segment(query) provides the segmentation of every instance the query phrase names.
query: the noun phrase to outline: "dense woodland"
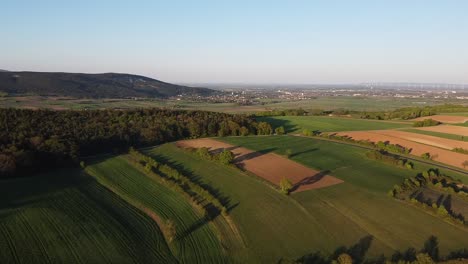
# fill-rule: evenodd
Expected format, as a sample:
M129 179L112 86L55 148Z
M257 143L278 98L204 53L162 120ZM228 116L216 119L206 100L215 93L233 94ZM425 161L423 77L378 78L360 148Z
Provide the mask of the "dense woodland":
M273 131L270 125L262 122L258 123L245 115L233 115L221 113L197 111L175 111L159 109L151 109L124 111L108 110L78 111L25 110L17 109L0 109L0 177L18 176L48 168L76 164L81 156L87 156L112 151L116 152L125 151L131 146L141 146L154 145L185 138L192 138L210 136L232 136L254 134L269 134Z

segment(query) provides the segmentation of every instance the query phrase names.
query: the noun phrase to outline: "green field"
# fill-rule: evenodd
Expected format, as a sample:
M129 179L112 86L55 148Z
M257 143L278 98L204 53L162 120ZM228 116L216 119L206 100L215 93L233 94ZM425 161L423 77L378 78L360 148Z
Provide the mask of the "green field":
M144 206L164 219L170 219L175 223L177 232L177 238L174 242L175 256L183 263L220 263L228 261L228 257L223 250L216 233L214 226L204 219L203 215L197 213L194 209L182 195L171 190L145 175L128 163L124 157L120 156L118 157L105 159L88 166L87 171L97 178L99 182L108 187L132 204L136 203Z
M432 136L449 139L463 141L467 142L468 140L468 136L463 136L445 133L429 131L422 130L416 129L402 129L402 131L403 131L420 134Z
M411 123L388 121L383 121L349 118L312 116L280 116L278 117L261 117L255 118L259 121L264 121L269 123L274 127L284 126L287 132L302 132L303 129L308 129L312 131L317 130L324 132L353 131L390 129L411 127Z
M464 116L468 117L468 112L458 112L454 113L440 113L440 115L444 115L455 116Z
M171 99L167 100L155 99L151 98L135 100L131 99L87 99L67 98L40 96L20 96L12 97L6 96L0 97L0 107L31 108L80 109L137 108L164 107L176 109L216 111L220 112L239 113L237 112L251 113L276 109L293 109L302 108L306 110L315 109L332 110L341 109L345 109L357 111L381 111L392 110L404 107L415 107L444 104L449 103L460 104L459 100L439 99L424 99L380 97L379 98L353 97L319 97L314 99L300 100L266 99L262 99L252 105L239 105L235 103L223 103L201 102Z
M172 255L160 230L154 221L96 182L92 177L83 174L78 170L71 169L34 177L6 180L2 180L0 186L0 262L5 263L137 263L159 262L176 263L177 261Z
M311 167L321 170L329 170L331 174L345 181L346 183L327 188L299 193L293 195L310 213L314 215L321 211L324 204L329 206L332 213L324 222L342 221L346 219L374 237L374 243L382 245L392 249L401 249L409 247L420 247L427 237L434 235L439 238L444 252L465 246L468 242L467 230L447 224L442 220L410 207L386 196L386 192L395 184L401 182L404 178L415 175L416 171L426 170L428 166L415 162L415 171L399 168L375 161L369 160L365 157L365 150L356 147L330 142L307 138L284 136L285 137L274 136L261 138L249 137L223 138L223 140L230 143L261 151L273 150L282 155L287 148L293 150L292 159ZM466 184L468 177L452 173L447 173L455 177L463 179ZM346 236L346 229L336 229L337 235Z
M142 150L157 160L168 164L215 194L228 209L230 222L220 215L210 222L182 195L166 187L156 178L143 172L130 162L128 155L88 159L87 174L77 169L61 170L38 177L2 180L0 187L0 242L4 250L0 250L0 260L5 263L14 262L39 263L55 262L76 263L146 263L151 262L174 263L275 263L283 259L296 259L319 251L326 255L331 254L341 247L359 247L368 258L384 255L389 256L396 250L404 250L409 247L420 248L431 234L438 237L442 255L468 245L468 229L448 223L439 218L387 196L387 191L396 184L429 166L415 162L415 171L400 168L367 159L362 148L317 139L287 136L270 136L266 137L235 137L221 138L226 142L265 152L273 151L283 155L288 148L292 150L292 159L318 170L326 171L346 182L320 190L311 190L286 196L257 178L241 171L237 168L202 159L193 153L178 148L172 143ZM163 220L171 219L176 225L177 235L173 242L167 243L155 214ZM466 182L468 177L459 174L447 173ZM233 235L233 225L240 236Z
M165 160L185 171L194 178L199 180L217 190L222 197L227 197L229 207L233 207L230 214L239 227L250 252L253 262L274 263L284 257L296 258L317 250L327 253L331 253L340 245L350 245L354 243L360 238L367 234L352 222L343 219L342 223L346 224L350 228L343 232L350 235L346 237L339 237L334 233L339 227L335 223L329 224L326 217L321 217L306 211L298 202L281 194L264 183L234 168L201 159L194 155L178 148L172 144L166 144L159 147L147 150L146 153L160 160ZM325 204L323 210L318 213L327 215L329 209ZM377 251L381 251L383 248L376 246Z

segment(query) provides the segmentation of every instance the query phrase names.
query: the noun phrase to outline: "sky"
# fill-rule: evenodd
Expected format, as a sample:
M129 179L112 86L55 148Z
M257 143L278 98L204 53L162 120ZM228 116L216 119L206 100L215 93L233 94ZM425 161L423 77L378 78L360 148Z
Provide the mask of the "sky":
M0 69L11 70L78 72L96 73L107 72L121 72L137 74L177 83L280 83L284 84L390 82L411 82L468 83L468 0L340 0L284 0L186 1L174 0L160 1L154 0L126 1L112 0L48 1L0 0Z

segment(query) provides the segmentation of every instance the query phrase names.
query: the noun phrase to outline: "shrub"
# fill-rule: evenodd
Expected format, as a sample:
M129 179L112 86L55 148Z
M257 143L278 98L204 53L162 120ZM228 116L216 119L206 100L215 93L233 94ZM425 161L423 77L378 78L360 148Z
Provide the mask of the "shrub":
M422 121L418 121L413 123L413 127L423 127L432 126L436 126L442 123L436 120L430 119L426 119Z
M234 155L231 151L227 150L223 150L219 155L219 161L223 164L227 165L232 163L234 159Z
M280 191L285 194L289 194L289 193L292 188L292 184L290 180L285 177L283 177L280 182Z
M281 127L277 127L275 130L275 134L279 135L283 135L285 134L285 130L283 126L279 126Z
M430 160L432 158L430 153L426 152L428 153L424 153L420 156L424 159Z

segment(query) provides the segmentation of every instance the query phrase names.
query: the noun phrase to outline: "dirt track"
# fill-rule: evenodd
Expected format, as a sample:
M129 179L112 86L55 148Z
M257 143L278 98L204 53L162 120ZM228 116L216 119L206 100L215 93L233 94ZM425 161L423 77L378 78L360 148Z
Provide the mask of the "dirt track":
M432 115L434 116L430 116L420 117L412 120L415 121L421 121L427 119L431 119L436 120L443 123L464 123L468 121L468 117L462 116L458 116L440 115Z
M451 134L457 135L464 136L468 138L468 127L459 126L451 125L440 125L438 126L423 127L415 128L415 129L427 131L437 132Z
M349 136L356 140L369 140L373 142L384 141L388 141L393 144L397 144L412 149L411 154L413 155L420 156L424 153L429 153L434 156L433 160L450 165L455 167L464 169L462 165L464 161L468 160L468 155L463 154L444 149L415 142L405 139L393 136L387 134L383 134L379 133L381 131L352 131L348 132L341 132L337 134L342 136L346 135Z
M186 140L177 142L177 146L186 148L190 147L195 148L207 147L211 151L215 151L223 149L228 149L235 154L235 164L243 169L253 173L260 177L265 179L278 186L280 181L284 177L288 178L293 184L293 191L297 192L302 191L321 188L337 184L344 182L323 172L316 171L281 156L271 153L264 154L240 147L238 147L212 139L203 138L205 139Z

